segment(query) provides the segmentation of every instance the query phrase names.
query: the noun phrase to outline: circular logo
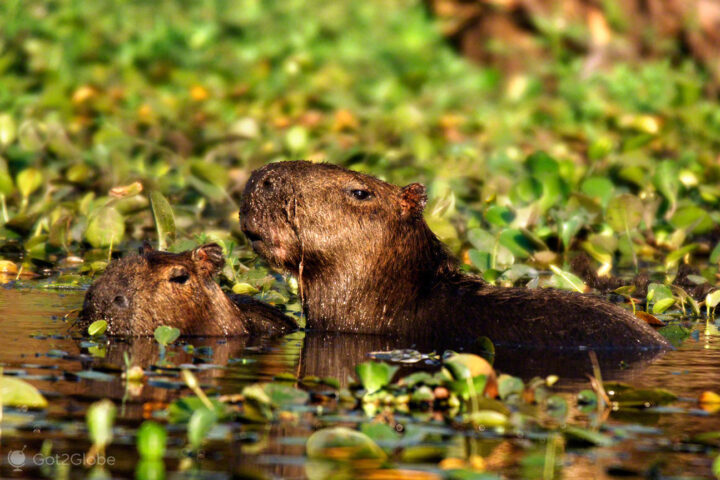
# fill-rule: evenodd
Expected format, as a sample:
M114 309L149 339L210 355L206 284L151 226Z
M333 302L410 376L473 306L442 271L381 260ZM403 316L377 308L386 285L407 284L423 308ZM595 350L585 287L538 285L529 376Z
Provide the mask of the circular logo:
M8 460L9 464L13 467L15 472L21 471L20 467L24 465L25 461L25 456L24 451L27 446L23 446L22 450L13 450L8 453Z

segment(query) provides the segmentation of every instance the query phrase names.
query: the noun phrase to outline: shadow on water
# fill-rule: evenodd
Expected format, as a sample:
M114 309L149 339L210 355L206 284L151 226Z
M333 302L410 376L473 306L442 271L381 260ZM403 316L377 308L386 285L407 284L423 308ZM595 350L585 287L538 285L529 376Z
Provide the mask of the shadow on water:
M114 339L94 348L62 319L65 313L80 306L83 292L66 292L14 289L1 289L0 309L3 334L0 338L0 361L6 374L28 379L48 397L51 406L45 411L32 414L13 412L4 416L0 441L1 475L20 476L7 463L7 451L26 447L26 455L40 450L43 440L52 438L54 451L78 452L88 449L87 435L84 431L84 411L92 401L109 397L122 407L118 421L121 431L110 450L119 460L112 473L129 474L134 470L135 455L132 429L158 405L162 406L189 391L179 378L180 367L193 369L206 391L224 394L238 393L245 385L271 380L278 375L334 377L346 386L357 364L368 359L367 353L409 348L430 352L426 345L410 345L400 340L375 336L298 332L279 339L215 338L190 338L168 348L164 355L153 338ZM625 381L638 386L667 388L682 397L695 398L704 390L717 390L720 374L716 367L720 361L717 339L710 330L689 338L680 349L672 351L600 352L599 356L604 379ZM312 419L303 420L294 425L272 425L242 428L242 435L234 434L231 441L217 442L207 449L215 452L202 461L202 467L210 470L242 472L251 462L276 475L303 477L304 438L313 430ZM525 378L555 374L560 376L562 390L573 392L590 386L585 374L592 371L587 352L501 349L497 351L495 366L500 371ZM719 422L702 417L675 414L648 416L638 421L673 432L689 435L720 427ZM127 355L149 373L146 384L139 390L127 392L120 376ZM571 466L588 474L602 473L609 462L586 462L584 457L577 457ZM642 464L647 463L641 451L606 451L610 459L621 454ZM172 433L171 444L183 444L184 432ZM422 362L404 369L433 368ZM41 473L29 465L24 474ZM243 460L226 461L239 456L243 452Z

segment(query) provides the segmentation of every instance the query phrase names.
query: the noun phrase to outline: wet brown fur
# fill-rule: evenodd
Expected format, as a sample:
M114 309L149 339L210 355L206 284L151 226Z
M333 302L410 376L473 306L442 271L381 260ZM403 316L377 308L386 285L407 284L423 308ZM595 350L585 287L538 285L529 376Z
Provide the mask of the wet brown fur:
M254 249L273 265L297 276L308 328L319 330L400 336L419 341L431 339L443 344L468 342L484 334L500 345L530 345L543 347L638 348L667 347L665 339L629 312L596 297L546 289L500 288L489 286L477 277L461 273L456 261L424 222L422 212L425 202L425 188L416 183L402 188L372 177L336 166L298 161L270 164L254 172L245 189L241 210L242 227Z
M273 335L288 332L296 328L295 322L273 307L246 296L227 296L212 278L224 265L221 247L216 244L207 244L190 251L175 253L154 250L147 245L141 251L139 255L133 255L111 262L106 271L90 288L86 294L80 318L80 325L85 326L96 320L105 319L108 323L107 334L122 336L135 336L152 335L156 327L163 325L179 328L184 336L196 336Z

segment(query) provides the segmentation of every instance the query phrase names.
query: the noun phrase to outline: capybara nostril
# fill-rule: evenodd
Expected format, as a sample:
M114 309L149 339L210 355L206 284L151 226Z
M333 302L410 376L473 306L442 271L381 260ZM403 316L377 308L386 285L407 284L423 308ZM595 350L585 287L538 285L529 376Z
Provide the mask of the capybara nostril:
M125 309L129 307L129 303L127 297L126 297L122 295L119 295L114 298L113 302L117 307Z

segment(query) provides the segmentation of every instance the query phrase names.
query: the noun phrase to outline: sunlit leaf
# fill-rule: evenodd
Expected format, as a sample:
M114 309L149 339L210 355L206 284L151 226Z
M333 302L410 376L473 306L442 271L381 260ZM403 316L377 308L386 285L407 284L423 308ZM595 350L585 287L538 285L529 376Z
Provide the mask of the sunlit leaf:
M355 369L357 375L364 388L370 393L374 392L389 384L398 368L397 366L393 366L386 363L368 361L357 365Z
M176 235L175 219L173 210L166 198L158 191L152 191L150 194L150 200L153 217L158 235L158 248L161 250L167 250L168 246L174 242Z
M166 346L176 341L179 337L181 332L178 328L161 325L156 328L154 332L154 336L157 342L161 345Z
M47 407L47 401L34 386L24 380L17 378L5 376L0 376L0 398L4 407L15 407L20 408L24 407L31 408L43 408Z

